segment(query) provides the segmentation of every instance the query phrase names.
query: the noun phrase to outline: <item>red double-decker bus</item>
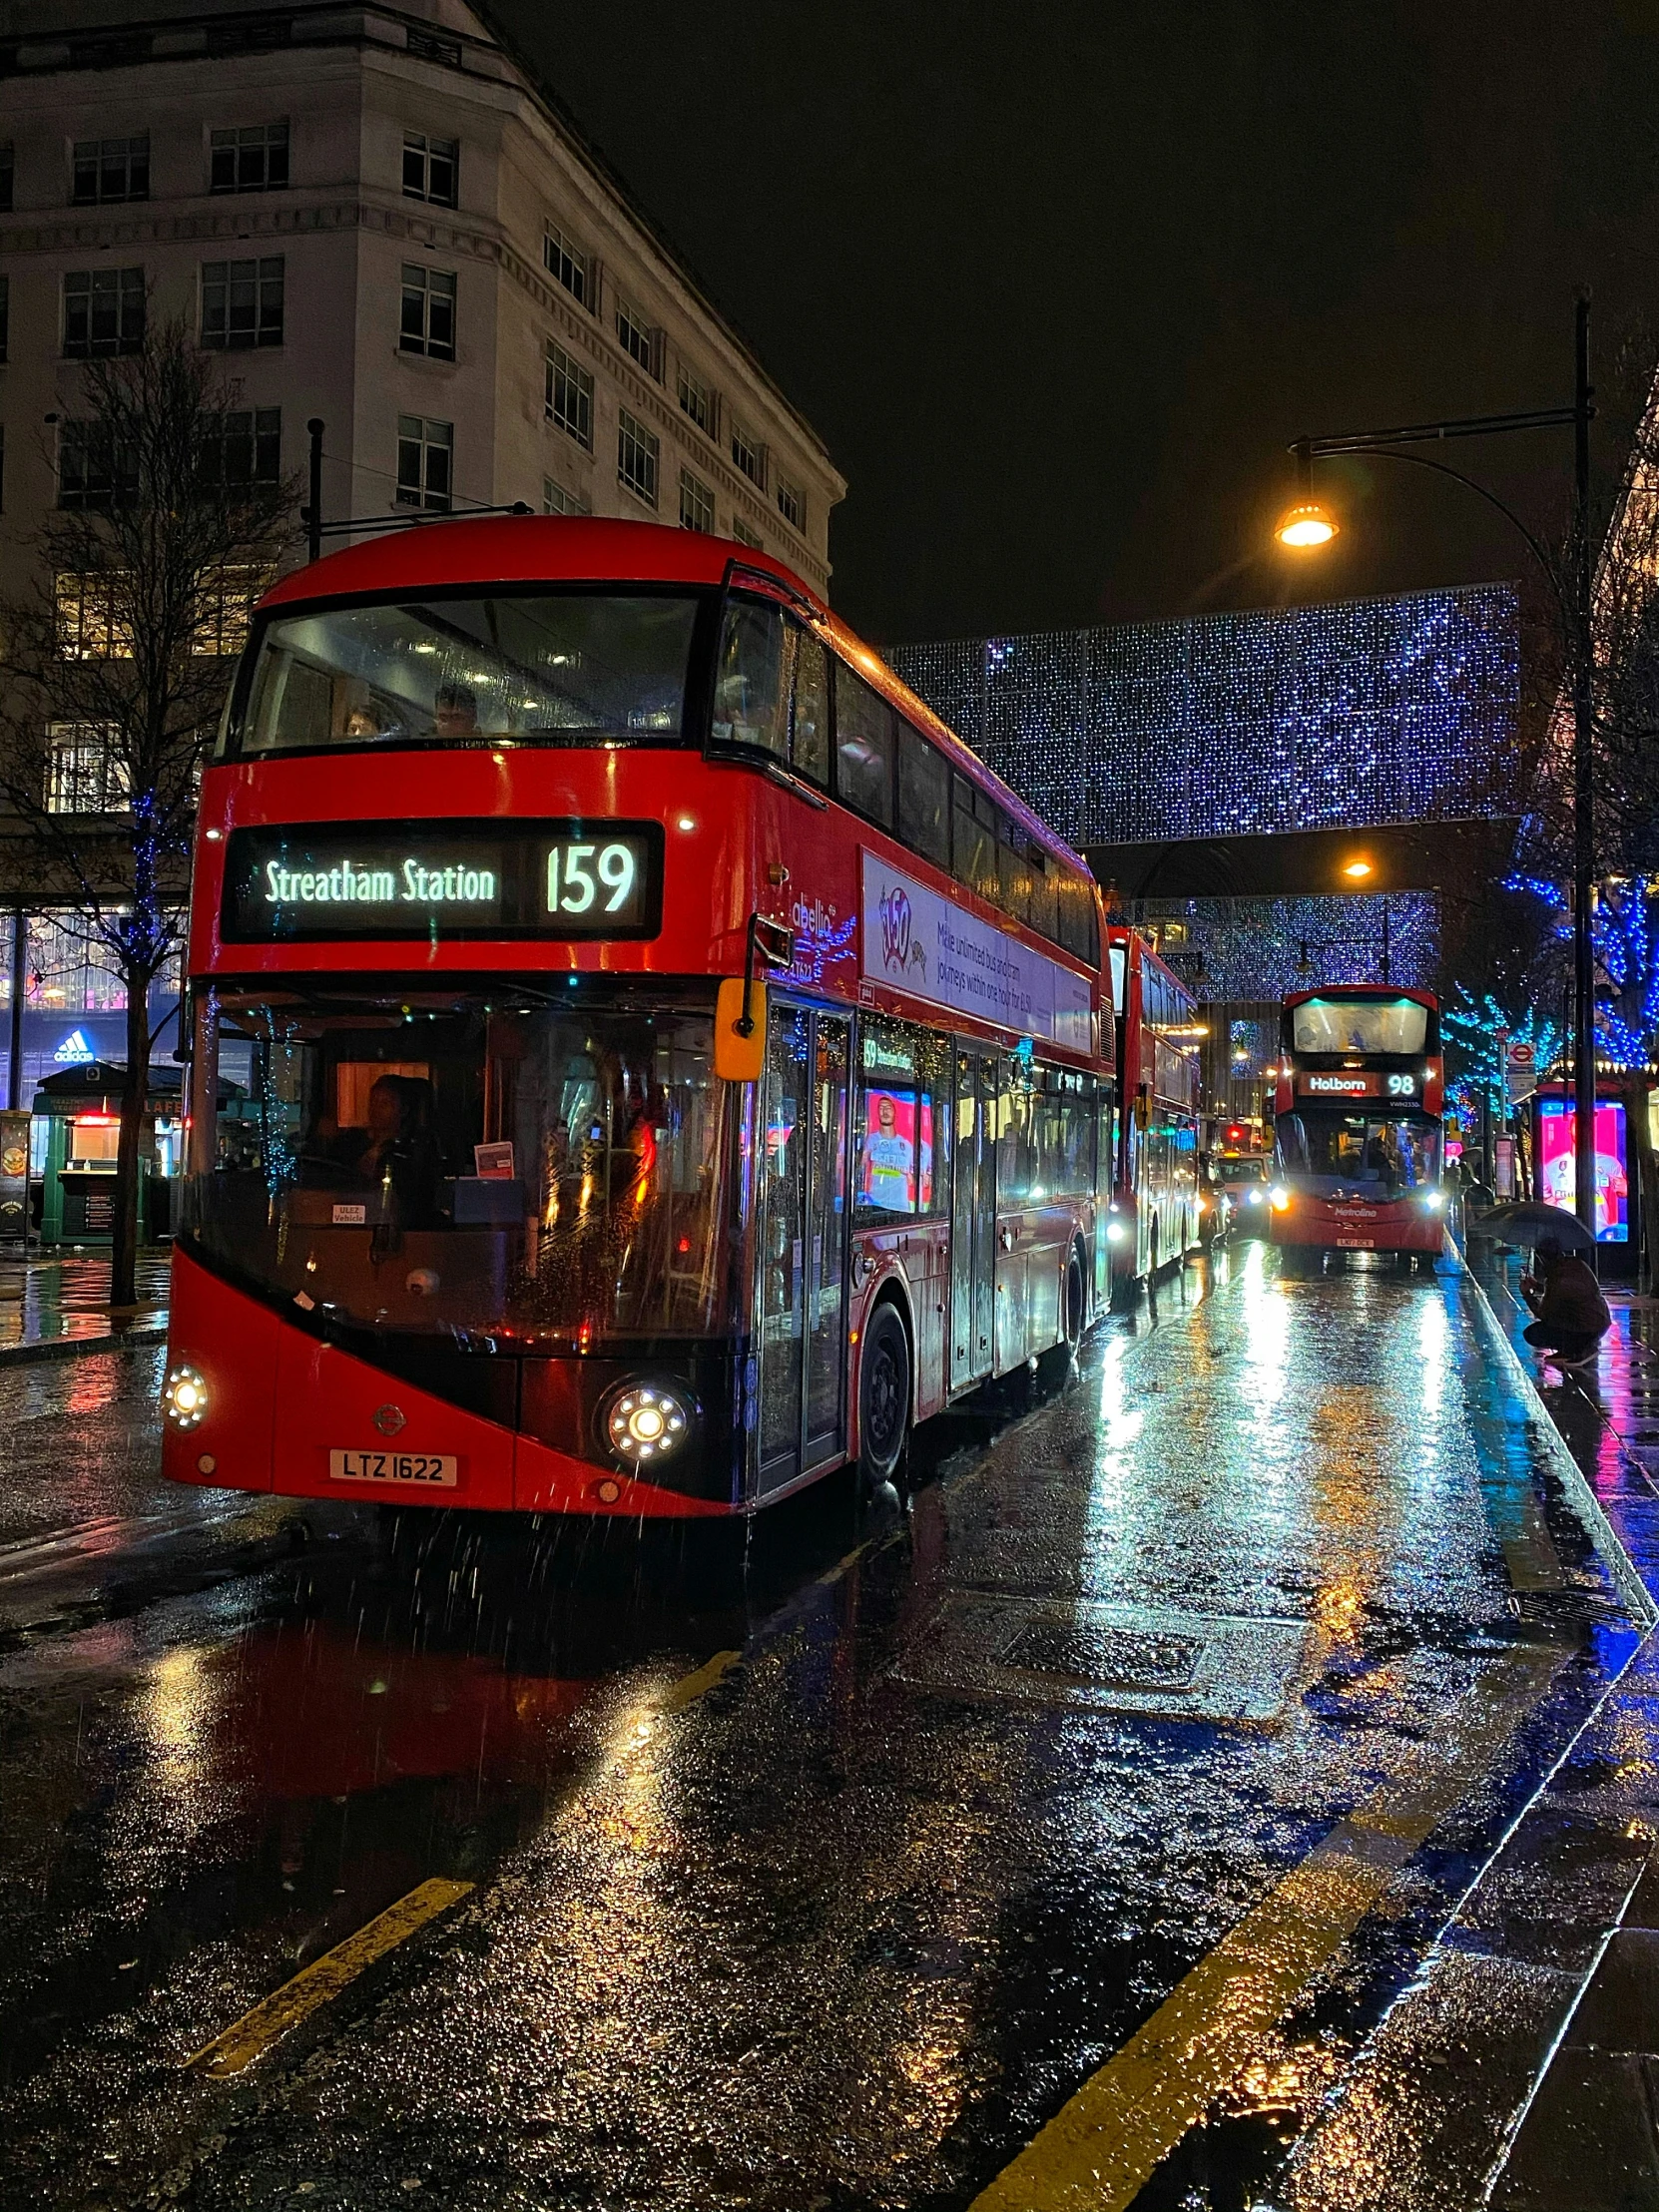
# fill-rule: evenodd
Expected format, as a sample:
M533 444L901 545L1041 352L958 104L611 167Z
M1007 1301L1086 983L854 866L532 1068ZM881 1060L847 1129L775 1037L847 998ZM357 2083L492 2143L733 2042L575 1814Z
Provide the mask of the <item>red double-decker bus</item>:
M1442 1185L1443 1068L1436 997L1425 991L1366 983L1295 993L1285 999L1276 1099L1277 1117L1273 1184L1270 1188L1271 1234L1288 1272L1323 1269L1326 1257L1355 1251L1399 1254L1410 1265L1428 1269L1443 1247L1445 1196Z
M1111 1018L1101 1008L1099 894L1083 865L782 565L709 537L642 524L528 519L436 522L328 558L278 583L260 608L203 790L191 932L192 1116L165 1384L167 1471L186 1482L537 1512L719 1514L746 1511L853 1458L874 1482L896 1471L910 1425L986 1379L1072 1348L1107 1294L1105 1216L1115 1138Z
M1123 1097L1113 1215L1109 1228L1115 1304L1132 1302L1142 1282L1201 1246L1203 1196L1198 1174L1200 1084L1198 1044L1203 1036L1193 995L1136 928L1114 923L1108 926L1108 952Z

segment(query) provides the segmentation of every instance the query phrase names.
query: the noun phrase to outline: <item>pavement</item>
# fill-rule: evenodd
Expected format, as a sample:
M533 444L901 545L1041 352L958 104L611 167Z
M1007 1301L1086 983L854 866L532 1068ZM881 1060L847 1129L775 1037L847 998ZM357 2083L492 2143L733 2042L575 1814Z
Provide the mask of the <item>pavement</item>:
M909 1510L833 1479L740 1530L539 1526L162 1488L155 1472L159 1349L0 1371L0 2205L686 2208L1307 2212L1322 2207L1647 2204L1615 2085L1647 2087L1640 2056L1585 2041L1625 2000L1607 1961L1644 1955L1659 1801L1650 1605L1590 1495L1635 1538L1646 1501L1599 1411L1587 1485L1466 1274L1398 1278L1367 1264L1317 1282L1280 1283L1272 1255L1250 1244L1196 1267L1090 1339L1076 1375L1050 1397L987 1390L917 1439Z
M1510 1956L1538 1964L1532 2016L1550 2029L1543 2056L1511 2121L1489 2200L1501 2212L1659 2212L1659 1640L1647 1641L1585 1726L1494 1867L1488 1890L1522 1886L1529 1863L1553 1872L1570 1861L1577 1875L1575 1918L1549 1926L1547 1913L1510 1933ZM1610 1288L1614 1324L1595 1370L1567 1378L1538 1367L1519 1335L1530 1317L1519 1296L1520 1257L1482 1251L1477 1244L1470 1251L1495 1321L1541 1388L1541 1396L1599 1510L1650 1598L1659 1601L1659 1310L1654 1301Z
M109 1255L72 1250L56 1256L10 1254L0 1258L0 1367L83 1353L166 1342L169 1254L162 1248L139 1256L135 1304L120 1308L111 1306Z

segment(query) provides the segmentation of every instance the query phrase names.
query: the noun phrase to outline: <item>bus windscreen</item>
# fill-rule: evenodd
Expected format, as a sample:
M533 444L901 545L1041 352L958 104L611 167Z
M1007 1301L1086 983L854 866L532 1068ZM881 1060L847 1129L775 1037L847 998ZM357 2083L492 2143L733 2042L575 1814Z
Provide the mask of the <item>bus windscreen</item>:
M1421 1055L1427 1046L1428 1008L1411 998L1382 999L1322 995L1302 1002L1292 1009L1292 1039L1295 1052L1309 1054Z
M699 601L687 595L579 591L518 596L460 596L409 602L327 606L272 620L263 632L245 708L231 731L231 750L244 756L419 743L462 746L514 741L548 745L678 742L684 734L688 672Z

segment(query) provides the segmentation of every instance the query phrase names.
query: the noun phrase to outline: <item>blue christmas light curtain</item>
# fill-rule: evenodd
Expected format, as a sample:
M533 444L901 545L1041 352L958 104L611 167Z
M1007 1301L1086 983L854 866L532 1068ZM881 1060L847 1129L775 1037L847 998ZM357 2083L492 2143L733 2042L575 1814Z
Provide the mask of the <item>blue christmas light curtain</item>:
M1145 624L897 647L887 655L898 674L1073 845L1486 818L1516 812L1519 646L1516 592L1506 584Z
M1396 985L1436 989L1440 952L1439 903L1432 891L1373 895L1147 900L1132 903L1126 917L1156 932L1161 953L1206 1003L1235 1004L1271 1001L1301 989L1382 979L1385 912L1387 976Z

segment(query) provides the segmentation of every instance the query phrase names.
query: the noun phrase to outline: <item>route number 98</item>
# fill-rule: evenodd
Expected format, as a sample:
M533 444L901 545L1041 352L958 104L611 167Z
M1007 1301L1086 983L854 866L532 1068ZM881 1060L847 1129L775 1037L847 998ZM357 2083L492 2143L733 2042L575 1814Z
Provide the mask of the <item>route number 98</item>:
M1403 1073L1389 1073L1386 1079L1387 1095L1394 1097L1409 1097L1414 1095L1415 1086L1414 1079L1411 1075Z
M547 860L546 902L548 913L579 916L595 913L631 918L640 871L637 854L630 843L616 840L608 842L575 841L550 847Z

